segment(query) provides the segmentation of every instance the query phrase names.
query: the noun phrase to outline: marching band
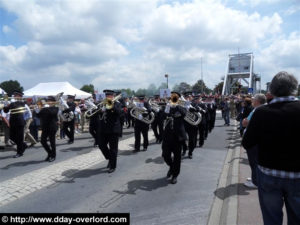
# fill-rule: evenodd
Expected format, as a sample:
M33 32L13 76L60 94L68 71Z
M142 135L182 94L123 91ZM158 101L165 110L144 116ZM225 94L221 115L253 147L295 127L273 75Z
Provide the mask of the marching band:
M89 132L94 140L94 147L98 146L108 163L107 165L108 173L114 172L117 166L118 144L119 140L122 136L122 131L124 126L133 126L135 140L133 153L139 152L141 145L141 134L143 137L143 151L147 151L149 143L148 134L150 127L153 131L156 139L156 144L161 144L162 156L165 162L169 167L167 174L167 178L171 178L170 183L175 184L180 171L181 158L188 152L188 158L193 159L193 152L197 145L197 141L199 138L199 147L203 146L205 140L214 127L216 115L216 104L214 96L195 95L191 92L186 92L182 95L177 92L171 92L171 96L162 98L158 94L151 98L147 98L143 94L129 99L121 96L123 95L112 90L104 90L105 98L97 102L95 97L81 100L79 108L84 109L81 115L85 121L89 119ZM56 159L56 134L58 130L60 122L62 123L61 130L65 133L68 138L68 144L74 143L75 111L76 105L74 102L76 96L67 96L67 102L63 97L63 93L60 93L56 96L48 96L46 100L42 99L33 107L29 108L22 98L22 93L16 91L12 100L1 107L2 114L1 119L9 127L10 135L9 137L12 142L17 145L17 153L14 158L21 157L24 153L26 148L33 146L38 140L31 136L29 130L30 123L32 122L32 112L40 119L41 137L41 143L47 154L45 161L52 162ZM24 140L25 136L32 143L29 147ZM9 114L9 121L3 116Z

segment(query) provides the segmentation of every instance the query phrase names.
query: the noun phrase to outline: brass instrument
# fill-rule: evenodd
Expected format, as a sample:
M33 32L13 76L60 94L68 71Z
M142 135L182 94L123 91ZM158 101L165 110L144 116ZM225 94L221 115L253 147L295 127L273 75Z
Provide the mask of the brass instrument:
M184 118L184 120L190 124L195 126L199 124L201 122L202 118L202 117L201 113L197 112L190 112L188 109ZM184 98L184 97L179 98L177 95L173 95L175 96L171 96L170 102L170 106L173 107L177 106L178 105L185 108L195 108L189 104Z
M154 121L155 117L154 113L152 112L148 113L150 114L146 116L148 117L144 117L142 114L147 112L147 109L145 107L141 108L136 106L132 108L130 112L131 116L147 124L151 124Z
M84 115L87 118L91 117L93 115L99 111L100 110L96 110L98 109L97 104L96 106L91 98L89 98L85 100L85 104L87 108L87 110Z
M26 111L26 107L17 107L19 108L11 109L10 112L11 115L16 114L24 113Z
M63 96L62 98L63 93L64 92L60 93L56 96L56 100L57 98L59 102L59 108L61 111L61 113L60 113L63 120L63 121L68 122L72 121L74 118L74 113L73 111L67 112L62 112L69 108L68 104L67 103L63 98Z
M118 95L112 99L107 99L107 98L102 101L96 105L89 99L87 99L86 103L88 103L87 105L88 109L85 114L86 117L88 118L92 116L102 110L103 108L104 107L109 110L113 108L115 102L122 98L122 94L120 94Z
M157 113L158 112L162 109L162 107L166 105L166 103L162 103L160 102L158 103L154 101L151 99L149 100L149 104L153 110Z

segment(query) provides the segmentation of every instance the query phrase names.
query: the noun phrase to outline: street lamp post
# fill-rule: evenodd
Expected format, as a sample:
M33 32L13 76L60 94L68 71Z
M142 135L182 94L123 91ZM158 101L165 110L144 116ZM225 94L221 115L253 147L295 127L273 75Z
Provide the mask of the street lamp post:
M165 73L165 77L167 80L167 90L168 88L168 76L170 75L166 74Z

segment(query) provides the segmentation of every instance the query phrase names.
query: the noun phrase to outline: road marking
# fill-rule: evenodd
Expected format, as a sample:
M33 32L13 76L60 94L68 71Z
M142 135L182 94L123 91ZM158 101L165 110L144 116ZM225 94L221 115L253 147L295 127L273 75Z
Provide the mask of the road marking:
M91 167L105 161L105 159L100 150L97 148L88 153L71 158L58 163L55 163L48 166L25 174L5 181L0 183L0 207L23 197L36 191L46 187L54 184L66 178L65 173L66 171L70 171L72 170L78 172L81 170ZM132 137L119 142L119 151L129 150L133 150L132 143L134 143L134 137ZM149 132L149 140L154 138L153 132Z

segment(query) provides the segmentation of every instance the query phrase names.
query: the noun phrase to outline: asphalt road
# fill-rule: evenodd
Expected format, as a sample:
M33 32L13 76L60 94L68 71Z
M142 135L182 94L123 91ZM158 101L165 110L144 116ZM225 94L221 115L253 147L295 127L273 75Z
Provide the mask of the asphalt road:
M36 183L36 176L29 180L30 175L37 172L53 174L57 168L63 168L63 172L57 169L60 179L49 177L47 185L39 185L40 188L33 191L29 190L26 194L9 201L0 207L0 212L126 212L130 213L131 224L206 224L213 201L218 181L228 149L229 141L233 131L233 127L223 126L224 122L218 113L215 129L210 133L203 147L195 149L193 159L183 158L177 184L170 184L166 177L168 169L161 156L161 145L154 143L152 131L150 131L151 141L147 152L132 153L133 142L133 129L124 129L125 136L120 140L117 170L109 175L106 168L107 163L103 158L99 149L93 147L93 141L87 132L76 137L74 144L68 145L66 140L57 140L57 159L54 163L43 162L47 154L39 144L33 148L28 149L23 157L16 159L10 158L16 153L10 149L0 150L0 185L9 183L13 179L17 180L27 177L20 188ZM87 162L85 156L91 155L94 160L89 166L81 167L81 162ZM66 161L77 163L78 168L68 168ZM6 190L2 188L0 194L4 199Z

